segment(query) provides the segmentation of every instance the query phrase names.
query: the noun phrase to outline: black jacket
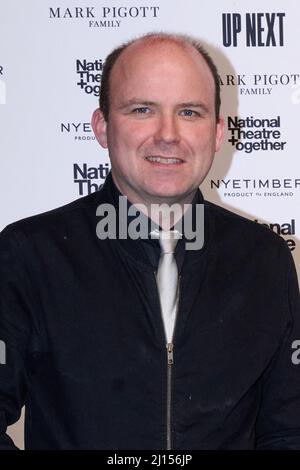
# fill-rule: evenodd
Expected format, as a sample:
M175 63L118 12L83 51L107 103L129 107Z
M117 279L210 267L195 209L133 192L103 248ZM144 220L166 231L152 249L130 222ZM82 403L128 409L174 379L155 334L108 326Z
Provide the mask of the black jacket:
M13 444L5 433L6 427L18 420L22 405L26 404L25 433L26 449L186 449L300 449L300 366L292 360L294 340L300 340L299 290L293 261L285 242L266 228L238 216L209 202L205 202L205 245L200 251L186 251L181 271L179 308L174 337L173 364L168 364L166 344L153 268L138 240L99 240L96 236L96 208L102 202L112 202L112 184L110 174L101 190L58 209L11 224L0 234L0 339L6 343L6 364L0 365L0 449L12 448Z

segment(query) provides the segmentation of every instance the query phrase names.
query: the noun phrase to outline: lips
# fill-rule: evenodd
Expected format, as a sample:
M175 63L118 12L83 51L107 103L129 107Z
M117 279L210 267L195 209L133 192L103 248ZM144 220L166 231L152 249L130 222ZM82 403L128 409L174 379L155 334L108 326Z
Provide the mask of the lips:
M152 163L158 163L167 165L178 164L182 164L183 162L183 160L175 157L171 157L153 156L148 156L147 155L146 160Z

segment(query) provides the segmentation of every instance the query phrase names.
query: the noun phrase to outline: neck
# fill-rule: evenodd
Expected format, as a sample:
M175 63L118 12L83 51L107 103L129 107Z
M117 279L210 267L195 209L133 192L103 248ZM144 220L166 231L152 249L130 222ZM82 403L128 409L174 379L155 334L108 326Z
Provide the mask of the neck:
M145 195L145 197L133 194L126 194L119 186L118 182L113 177L114 184L122 195L127 197L130 203L136 207L141 212L158 225L164 230L168 230L174 226L184 215L189 208L195 196L197 189L190 193L174 197L154 197Z
M164 230L168 230L173 227L176 223L182 219L185 213L188 209L193 199L193 195L191 197L182 201L175 200L177 201L168 202L160 200L159 202L144 203L141 209L145 214L148 217L152 220Z

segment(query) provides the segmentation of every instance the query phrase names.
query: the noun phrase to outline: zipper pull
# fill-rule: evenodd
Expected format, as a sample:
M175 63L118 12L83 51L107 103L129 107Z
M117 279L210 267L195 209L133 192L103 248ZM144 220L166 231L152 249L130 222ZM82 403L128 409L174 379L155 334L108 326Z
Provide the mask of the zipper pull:
M174 363L173 352L173 343L167 343L166 348L167 348L167 352L168 364L171 365Z

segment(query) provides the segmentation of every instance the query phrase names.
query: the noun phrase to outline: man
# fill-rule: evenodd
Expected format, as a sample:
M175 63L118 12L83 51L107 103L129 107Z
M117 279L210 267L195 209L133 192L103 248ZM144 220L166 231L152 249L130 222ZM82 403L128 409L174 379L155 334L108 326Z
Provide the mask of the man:
M25 447L31 449L300 449L300 370L292 356L300 334L299 294L293 261L285 242L267 229L203 200L198 188L207 174L222 140L223 120L219 117L220 93L216 69L209 56L193 40L180 36L152 34L122 46L108 57L103 73L99 109L95 111L92 121L94 132L101 145L108 149L113 169L100 191L58 209L10 225L1 233L1 337L7 346L7 362L0 367L0 427L2 448L11 448L13 444L5 433L6 427L18 419L22 405L26 404ZM150 237L116 236L114 221L104 237L101 222L111 206L120 214L120 202L125 195L128 212L139 205ZM195 237L204 229L204 239L199 249L187 249L187 233L176 228L189 212L192 216ZM181 209L170 221L163 212L151 209L156 204L175 205ZM204 207L204 221L197 218L197 206ZM163 237L176 243L165 250ZM118 228L125 220L118 218Z

